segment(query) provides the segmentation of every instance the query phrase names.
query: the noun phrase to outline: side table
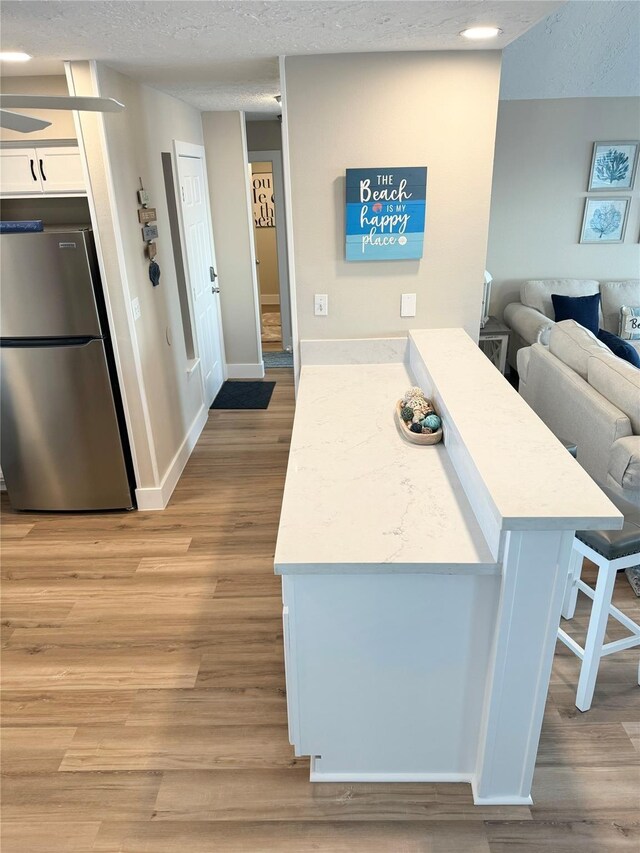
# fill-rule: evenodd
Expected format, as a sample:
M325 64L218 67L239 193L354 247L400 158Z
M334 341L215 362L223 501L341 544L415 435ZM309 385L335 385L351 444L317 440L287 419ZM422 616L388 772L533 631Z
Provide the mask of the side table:
M490 316L487 321L484 327L480 329L479 338L479 346L481 349L490 360L500 371L504 375L506 368L507 353L509 338L511 333L511 329L503 323L499 322L495 317Z

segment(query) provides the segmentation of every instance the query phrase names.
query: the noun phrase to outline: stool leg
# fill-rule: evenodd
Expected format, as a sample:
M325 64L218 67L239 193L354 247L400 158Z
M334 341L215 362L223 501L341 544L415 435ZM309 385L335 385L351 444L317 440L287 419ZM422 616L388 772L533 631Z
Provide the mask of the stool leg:
M580 711L587 711L591 706L602 650L612 596L617 571L611 567L611 563L607 562L599 567L598 575L590 620L585 645L577 692L576 705Z
M569 569L562 609L562 615L565 619L569 619L573 618L575 611L578 592L577 582L580 578L583 561L583 555L575 549L573 549L569 561Z

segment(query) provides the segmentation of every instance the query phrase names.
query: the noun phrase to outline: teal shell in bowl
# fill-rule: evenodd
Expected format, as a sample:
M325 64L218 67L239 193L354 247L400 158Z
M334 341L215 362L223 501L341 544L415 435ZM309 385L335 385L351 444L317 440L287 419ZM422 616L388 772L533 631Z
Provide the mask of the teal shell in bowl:
M441 420L439 416L433 413L426 416L421 422L422 426L430 429L436 432L441 426Z

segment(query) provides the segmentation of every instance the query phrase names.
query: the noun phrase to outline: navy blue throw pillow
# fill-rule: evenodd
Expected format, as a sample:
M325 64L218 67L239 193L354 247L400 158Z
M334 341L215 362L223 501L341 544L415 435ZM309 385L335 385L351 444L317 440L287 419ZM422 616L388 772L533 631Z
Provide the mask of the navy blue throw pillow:
M572 297L556 294L551 295L554 309L556 322L570 319L575 321L597 336L599 327L600 294L597 293L589 296Z
M635 367L640 368L640 356L634 347L630 343L607 331L600 329L597 335L598 339L603 343L617 356L630 363Z

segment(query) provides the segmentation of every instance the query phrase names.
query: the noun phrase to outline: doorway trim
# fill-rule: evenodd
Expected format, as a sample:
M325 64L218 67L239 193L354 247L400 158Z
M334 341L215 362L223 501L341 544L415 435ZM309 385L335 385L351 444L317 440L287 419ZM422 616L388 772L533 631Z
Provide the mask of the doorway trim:
M279 67L282 98L282 154L285 208L289 279L294 372L294 385L296 397L298 389L301 367L300 363L299 340L297 317L297 301L295 257L293 223L293 205L291 183L291 172L287 98L286 71L286 57L282 54L279 58Z
M290 288L286 226L285 200L282 150L248 150L248 159L249 165L254 162L271 162L273 167L274 194L275 200L276 239L278 263L279 296L283 349L290 351L293 347L292 332Z
M186 288L191 329L195 345L195 358L187 362L186 371L189 378L197 370L200 376L202 400L207 409L205 379L200 358L201 343L199 339L188 264L180 183L178 161L179 156L201 159L203 167L203 188L207 218L207 227L210 244L215 247L213 233L206 160L204 146L173 139L173 172L174 190L181 258L176 258L176 262L182 262L185 280L189 284ZM228 378L228 370L224 342L222 323L222 309L219 301L217 315L217 321L222 363L223 381Z

